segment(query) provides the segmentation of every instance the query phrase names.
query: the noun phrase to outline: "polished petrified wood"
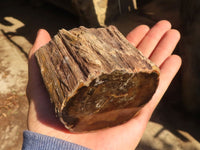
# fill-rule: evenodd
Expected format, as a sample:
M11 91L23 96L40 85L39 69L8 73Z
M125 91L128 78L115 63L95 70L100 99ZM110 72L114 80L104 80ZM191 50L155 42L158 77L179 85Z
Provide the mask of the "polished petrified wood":
M159 68L149 60L142 55L136 48L131 45L121 33L113 25L106 28L89 29L84 27L75 28L69 31L63 29L46 45L42 47L36 52L36 56L45 85L49 93L51 100L55 105L55 110L57 115L66 128L73 132L82 132L100 129L115 126L126 122L130 119L140 110L143 105L149 101L157 88L159 75Z

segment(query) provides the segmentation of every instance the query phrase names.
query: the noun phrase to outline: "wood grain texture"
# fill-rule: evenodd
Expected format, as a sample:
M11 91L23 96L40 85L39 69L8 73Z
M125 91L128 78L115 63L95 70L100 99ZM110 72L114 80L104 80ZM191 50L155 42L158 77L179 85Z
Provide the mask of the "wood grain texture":
M55 109L56 113L67 129L73 132L83 132L105 128L115 126L124 123L133 117L140 109L145 104L149 101L157 88L159 77L159 68L149 60L142 55L136 48L132 46L120 32L113 25L106 28L90 28L90 29L83 27L75 28L69 31L63 29L46 45L42 47L36 52L36 56L45 85L49 93L51 100L55 105Z

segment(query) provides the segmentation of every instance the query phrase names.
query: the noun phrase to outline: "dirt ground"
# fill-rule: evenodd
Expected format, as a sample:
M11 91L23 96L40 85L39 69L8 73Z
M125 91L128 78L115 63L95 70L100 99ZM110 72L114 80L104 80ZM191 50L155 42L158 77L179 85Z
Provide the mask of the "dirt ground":
M28 1L22 0L1 0L0 3L0 86L0 150L16 150L21 149L23 131L27 129L27 125L26 120L28 108L28 102L26 96L26 87L28 70L27 67L27 59L28 53L34 41L38 29L45 28L53 37L60 28L70 29L79 26L79 19L66 11L47 3L41 6L33 6ZM179 73L175 79L153 115L151 120L148 125L144 135L137 149L138 150L152 150L156 149L173 150L200 150L200 127L199 129L200 120L195 116L185 112L181 105L181 87L180 83L181 79L181 73ZM125 35L135 27L140 24L146 24L151 26L160 20L165 19L169 20L172 24L173 28L180 29L179 4L179 0L170 0L166 1L158 0L154 0L144 6L140 12L133 12L128 14L124 14L118 17L111 23L117 26L121 32ZM176 50L176 53L179 53L179 45Z

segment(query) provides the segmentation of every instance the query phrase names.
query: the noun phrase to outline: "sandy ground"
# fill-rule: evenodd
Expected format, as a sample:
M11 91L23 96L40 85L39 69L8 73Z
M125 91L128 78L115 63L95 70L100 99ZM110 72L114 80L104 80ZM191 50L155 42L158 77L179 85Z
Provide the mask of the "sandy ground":
M52 36L61 28L70 29L79 26L78 18L52 5L48 4L38 7L36 7L23 0L13 1L15 0L2 0L0 3L0 86L0 150L16 150L21 149L23 130L27 130L26 119L28 108L28 102L25 94L27 79L27 58L28 52L34 41L38 28L44 28L49 31ZM148 125L144 135L137 149L138 150L152 150L156 149L177 150L196 150L200 149L200 137L199 120L184 111L181 106L181 101L180 82L180 78L181 74L179 73L153 115L151 120ZM140 24L146 24L151 26L159 20L166 19L172 23L173 27L179 29L180 27L179 13L178 0L170 0L166 2L161 0L154 0L154 1L144 6L140 13L131 13L120 16L110 23L116 25L123 34L125 35L135 27ZM179 53L179 45L176 50L176 53Z

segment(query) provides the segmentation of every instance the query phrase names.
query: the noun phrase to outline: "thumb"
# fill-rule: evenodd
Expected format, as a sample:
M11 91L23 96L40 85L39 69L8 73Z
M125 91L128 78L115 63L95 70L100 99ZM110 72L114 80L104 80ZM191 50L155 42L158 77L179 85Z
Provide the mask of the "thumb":
M34 89L34 87L36 87L41 84L42 84L41 80L42 81L40 73L39 67L38 65L35 57L34 54L40 47L48 43L51 39L50 35L49 34L46 30L42 29L41 29L37 32L37 36L32 48L31 49L29 53L28 64L28 79L27 92L27 96L28 96L30 91L28 90L30 89Z
M33 54L42 46L48 43L51 39L51 38L48 32L44 29L39 29L41 30L38 30L36 39L34 43L32 48L29 53L29 58L32 57Z

